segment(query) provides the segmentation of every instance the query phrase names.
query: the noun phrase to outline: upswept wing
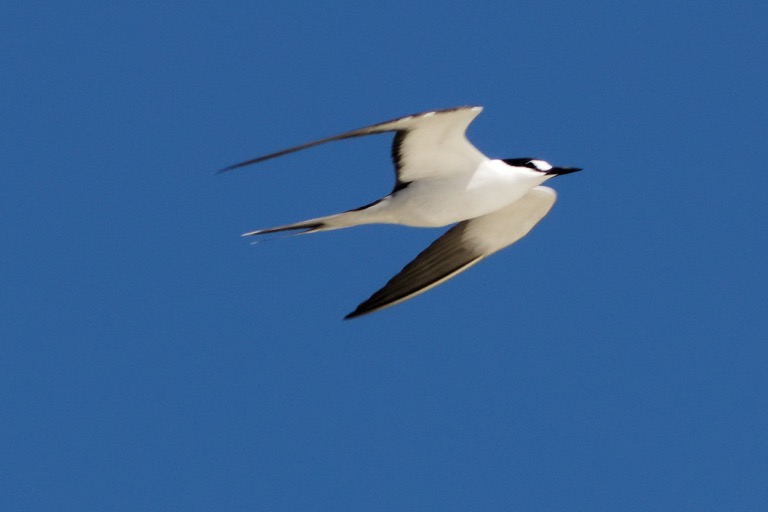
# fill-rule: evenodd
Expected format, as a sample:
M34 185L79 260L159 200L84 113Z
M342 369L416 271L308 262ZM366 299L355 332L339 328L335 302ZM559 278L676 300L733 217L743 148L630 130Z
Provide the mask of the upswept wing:
M556 199L555 190L539 185L518 201L507 207L490 214L458 223L439 238L407 265L384 286L344 318L349 319L379 310L409 299L434 287L460 273L490 255L512 244L524 236L548 213Z
M394 162L397 180L396 188L412 181L426 177L473 171L486 157L475 148L465 137L465 131L473 119L482 111L482 107L474 106L464 106L415 114L361 128L299 145L232 165L218 171L225 172L261 162L329 142L379 133L395 132L392 148L392 157Z

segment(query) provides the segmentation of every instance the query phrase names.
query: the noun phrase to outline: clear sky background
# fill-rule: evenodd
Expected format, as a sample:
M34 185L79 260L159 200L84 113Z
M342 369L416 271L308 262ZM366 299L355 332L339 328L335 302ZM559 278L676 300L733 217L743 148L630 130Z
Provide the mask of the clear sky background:
M764 510L768 499L768 94L768 3L756 1L394 2L20 2L4 5L0 19L0 217L2 285L0 291L0 493L5 511L185 510L346 511ZM404 304L354 321L340 320L444 230L371 226L250 245L239 233L361 206L391 190L390 135L342 141L221 176L213 172L228 164L322 136L415 112L467 104L486 107L467 132L477 147L492 157L536 156L585 171L550 181L560 196L551 213L523 240L451 281Z

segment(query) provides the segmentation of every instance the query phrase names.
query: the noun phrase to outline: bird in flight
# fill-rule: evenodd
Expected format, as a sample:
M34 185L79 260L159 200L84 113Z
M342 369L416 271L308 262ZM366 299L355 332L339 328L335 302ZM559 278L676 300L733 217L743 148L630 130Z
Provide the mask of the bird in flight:
M369 298L344 318L348 319L374 312L407 300L440 284L523 237L548 213L556 198L555 191L541 184L553 177L582 170L574 167L555 167L543 160L534 158L491 159L482 154L465 137L466 128L483 109L478 106L465 106L410 115L306 143L229 166L218 172L225 172L333 141L380 133L395 132L391 150L395 171L395 183L391 192L377 201L345 212L280 226L252 231L242 236L255 236L281 232L304 234L375 223L399 224L416 227L436 227L455 224Z

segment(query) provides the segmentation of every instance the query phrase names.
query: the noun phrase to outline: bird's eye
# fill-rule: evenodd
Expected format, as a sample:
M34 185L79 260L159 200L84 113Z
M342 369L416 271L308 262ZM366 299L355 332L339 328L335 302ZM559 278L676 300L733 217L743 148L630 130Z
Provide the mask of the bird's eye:
M536 164L534 160L528 160L524 165L524 166L535 170L539 170L539 168Z
M503 160L506 164L517 167L524 167L535 170L540 171L542 161L537 159L531 158L515 158L513 159L507 159Z

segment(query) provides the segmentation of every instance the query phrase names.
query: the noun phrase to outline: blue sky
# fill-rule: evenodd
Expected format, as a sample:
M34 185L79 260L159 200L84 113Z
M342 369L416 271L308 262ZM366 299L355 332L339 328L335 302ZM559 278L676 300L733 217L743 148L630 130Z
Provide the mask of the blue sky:
M0 225L4 242L0 366L0 491L7 510L590 510L762 510L768 498L768 375L767 165L768 7L762 2L405 2L174 3L28 2L5 6L0 21L2 51ZM586 171L551 181L560 196L551 213L522 241L429 293L380 313L345 322L342 318L443 231L369 226L250 246L239 233L364 205L390 190L389 135L338 142L226 175L213 175L217 168L273 150L401 115L466 104L486 107L467 132L473 143L492 157L535 156Z

